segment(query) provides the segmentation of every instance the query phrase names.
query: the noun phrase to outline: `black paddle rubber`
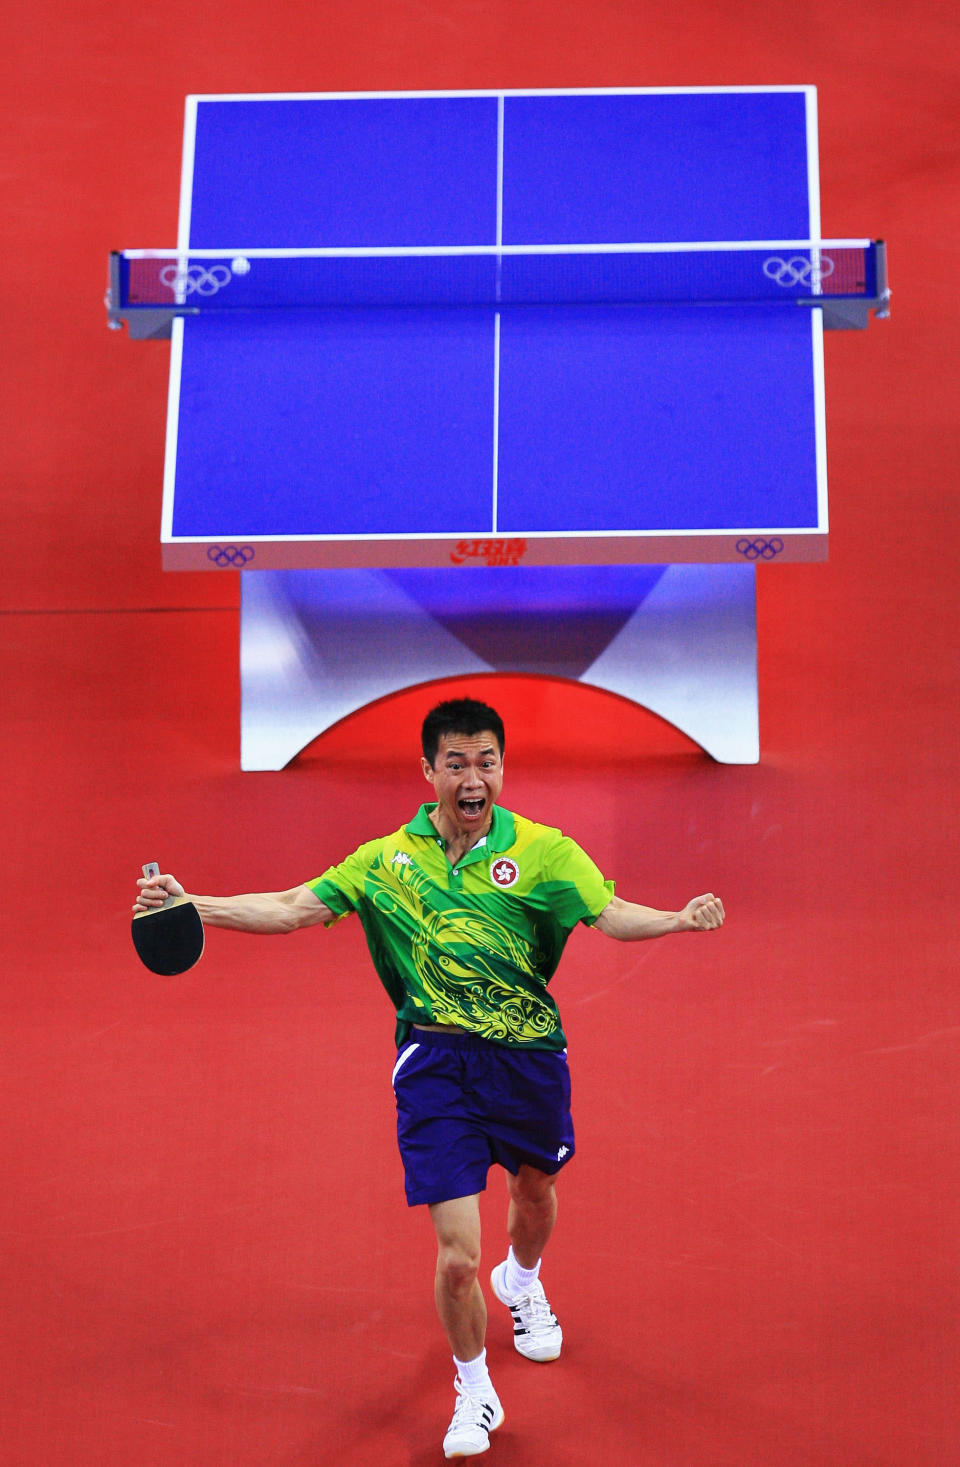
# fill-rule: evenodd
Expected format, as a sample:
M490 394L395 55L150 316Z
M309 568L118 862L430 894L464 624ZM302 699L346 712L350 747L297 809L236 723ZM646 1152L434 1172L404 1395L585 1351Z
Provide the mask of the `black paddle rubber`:
M185 897L170 897L160 909L134 914L131 926L133 944L141 961L148 970L162 976L175 976L187 971L201 958L204 947L204 929L196 906ZM154 868L144 867L144 875L158 874Z

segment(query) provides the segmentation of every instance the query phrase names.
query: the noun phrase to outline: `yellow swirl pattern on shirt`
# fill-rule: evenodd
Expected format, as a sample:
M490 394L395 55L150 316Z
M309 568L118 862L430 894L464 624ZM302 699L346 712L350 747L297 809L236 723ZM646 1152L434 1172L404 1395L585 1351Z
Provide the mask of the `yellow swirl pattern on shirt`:
M535 966L536 952L530 944L487 911L456 905L442 911L436 910L423 899L435 886L414 863L392 867L378 861L367 877L367 890L380 913L397 916L410 933L412 963L430 1005L435 1023L458 1025L491 1040L527 1042L549 1036L557 1027L557 1014L551 1001L510 984L502 975L506 964L538 983Z

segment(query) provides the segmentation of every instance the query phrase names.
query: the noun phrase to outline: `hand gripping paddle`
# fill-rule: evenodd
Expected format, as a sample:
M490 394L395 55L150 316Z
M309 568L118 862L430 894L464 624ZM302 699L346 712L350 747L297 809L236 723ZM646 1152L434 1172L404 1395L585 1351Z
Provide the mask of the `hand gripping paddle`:
M135 913L131 925L133 943L138 956L147 969L156 974L164 976L178 975L190 969L201 957L204 946L204 929L196 906L186 897L168 896L162 907L149 911ZM144 876L149 878L159 876L159 866L154 862L142 867Z

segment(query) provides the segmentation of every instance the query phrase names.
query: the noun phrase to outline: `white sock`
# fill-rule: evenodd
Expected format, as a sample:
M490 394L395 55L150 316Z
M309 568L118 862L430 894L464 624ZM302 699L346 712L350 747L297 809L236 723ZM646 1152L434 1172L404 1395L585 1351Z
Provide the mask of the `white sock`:
M486 1361L486 1349L481 1354L471 1361L465 1362L453 1357L459 1378L463 1385L473 1389L487 1385L492 1385Z
M508 1297L515 1299L527 1293L538 1278L542 1260L538 1260L533 1269L524 1269L517 1260L511 1245L508 1252L504 1280L504 1287Z

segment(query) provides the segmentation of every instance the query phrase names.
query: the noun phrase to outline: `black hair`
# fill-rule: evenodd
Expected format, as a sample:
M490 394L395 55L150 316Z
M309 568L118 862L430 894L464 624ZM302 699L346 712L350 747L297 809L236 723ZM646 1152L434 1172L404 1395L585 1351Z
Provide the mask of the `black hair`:
M494 709L470 697L442 701L429 712L423 723L421 737L423 754L432 768L435 762L441 737L458 734L468 736L490 731L496 736L501 756L504 752L505 738L503 721Z

